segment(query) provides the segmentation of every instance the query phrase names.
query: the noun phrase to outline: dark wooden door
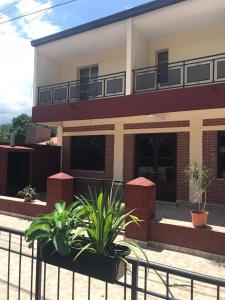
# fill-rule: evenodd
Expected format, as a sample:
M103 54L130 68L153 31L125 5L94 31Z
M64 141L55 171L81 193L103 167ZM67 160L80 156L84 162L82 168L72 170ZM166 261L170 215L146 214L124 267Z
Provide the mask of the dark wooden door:
M25 187L29 184L29 169L30 155L29 153L21 152L9 152L8 155L8 159L7 180L7 195L12 196L16 196L17 192Z
M150 134L136 135L136 176L142 176L151 180L156 183L156 194L157 200L168 201L176 201L176 134L166 134Z

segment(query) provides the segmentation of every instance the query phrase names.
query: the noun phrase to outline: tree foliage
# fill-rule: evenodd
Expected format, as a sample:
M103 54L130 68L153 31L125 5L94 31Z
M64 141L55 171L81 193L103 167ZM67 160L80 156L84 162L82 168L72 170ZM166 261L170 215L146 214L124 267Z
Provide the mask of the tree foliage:
M15 136L15 142L20 143L24 143L26 138L26 127L32 123L32 121L31 117L26 114L22 114L12 119L12 125L11 132L14 132Z
M0 142L7 142L9 139L9 133L12 125L10 124L2 124L4 125L0 125Z

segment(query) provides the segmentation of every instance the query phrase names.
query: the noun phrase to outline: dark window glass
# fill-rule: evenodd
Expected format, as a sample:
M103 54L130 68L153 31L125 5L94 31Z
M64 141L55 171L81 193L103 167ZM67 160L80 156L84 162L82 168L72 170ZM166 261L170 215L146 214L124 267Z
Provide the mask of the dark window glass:
M225 178L225 131L222 131L218 133L218 177L221 178Z
M164 51L162 52L158 52L157 55L158 70L157 75L158 83L162 84L166 84L168 81L168 51Z
M81 136L77 137L72 137L71 144L71 168L73 169L84 170L91 170L104 171L105 167L105 136Z
M98 86L96 84L98 76L98 66L91 66L93 67L81 68L80 71L80 99L85 99L94 98L98 95L98 91L97 90ZM92 83L94 82L95 84Z

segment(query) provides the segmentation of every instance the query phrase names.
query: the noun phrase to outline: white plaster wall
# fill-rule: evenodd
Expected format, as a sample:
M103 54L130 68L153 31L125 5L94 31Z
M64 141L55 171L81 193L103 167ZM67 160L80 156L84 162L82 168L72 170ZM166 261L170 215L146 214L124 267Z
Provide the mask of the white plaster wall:
M133 34L132 41L132 67L133 69L140 68L148 66L148 65L150 61L149 50L149 46L150 48L148 41L141 33L141 32L136 29L134 25L133 27L132 34Z
M169 37L161 39L157 39L149 41L150 52L149 53L150 61L150 65L155 65L155 51L163 49L169 49L169 61L172 62L211 55L225 52L225 23L223 23L213 27L210 27L187 33Z
M60 82L60 78L61 68L60 64L55 60L49 56L46 55L40 52L37 47L36 54L36 62L35 66L36 80L36 85L39 86L52 84Z
M126 56L125 52L119 51L120 52L115 52L104 54L99 54L98 56L94 56L84 57L83 59L75 60L71 60L66 62L61 65L61 69L60 80L61 82L68 81L78 80L79 68L87 66L96 65L100 66L99 67L99 75L104 75L125 71L126 67Z

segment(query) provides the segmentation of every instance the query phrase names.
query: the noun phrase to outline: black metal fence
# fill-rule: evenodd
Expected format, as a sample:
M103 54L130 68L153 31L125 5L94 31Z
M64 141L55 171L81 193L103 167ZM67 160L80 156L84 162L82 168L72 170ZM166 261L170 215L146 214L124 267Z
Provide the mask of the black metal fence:
M109 97L125 95L126 77L126 72L119 72L121 73L106 74L108 75L94 77L85 81L80 81L80 80L50 85L44 86L38 88L38 101L39 105L43 105L61 103L73 101L88 100L92 100L92 99Z
M137 69L133 71L133 83L134 93L139 93L153 90L175 88L206 84L218 82L225 81L225 53L211 56L201 57L187 60L164 64L163 68L156 66L158 65L145 68Z
M79 196L82 195L86 197L90 197L90 190L93 194L97 194L101 191L105 194L109 194L112 188L113 188L113 192L117 194L116 196L118 200L123 200L124 198L124 194L125 186L126 182L122 181L114 181L105 179L91 178L75 177L74 192L75 196Z
M28 249L23 236L25 232L0 226L0 231L0 299L5 300L25 299L46 300L65 300L70 299L87 300L113 300L166 299L170 300L175 299L205 299L215 299L220 300L225 299L225 280L195 273L146 261L138 261L132 258L128 258L129 268L126 266L125 276L114 285L59 268L43 263L38 257L37 248L35 244L32 249Z

